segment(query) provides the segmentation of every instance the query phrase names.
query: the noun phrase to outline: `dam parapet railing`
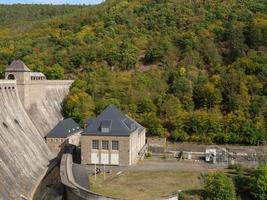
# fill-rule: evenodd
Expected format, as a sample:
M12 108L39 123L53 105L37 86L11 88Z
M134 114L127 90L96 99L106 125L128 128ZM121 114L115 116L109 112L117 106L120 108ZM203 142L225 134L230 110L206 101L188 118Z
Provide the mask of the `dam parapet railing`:
M16 85L17 81L15 80L10 80L0 79L0 86L3 85L12 85L12 86Z
M71 153L64 153L62 157L60 167L60 172L61 182L65 185L66 197L67 200L116 200L116 198L109 197L98 194L90 191L86 188L77 183L74 177L73 166L74 165L73 161L73 157ZM86 176L88 181L88 186L89 184L89 180L87 172L85 168L84 172L84 176Z
M41 85L39 84L46 86L69 86L69 88L74 81L72 80L37 80L35 81L31 81L31 83L29 84L34 85Z

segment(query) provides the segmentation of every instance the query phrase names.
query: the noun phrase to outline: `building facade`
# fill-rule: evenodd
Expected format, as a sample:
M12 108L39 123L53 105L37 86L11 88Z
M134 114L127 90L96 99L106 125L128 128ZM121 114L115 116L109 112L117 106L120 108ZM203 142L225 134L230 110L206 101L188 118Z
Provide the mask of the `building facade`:
M81 146L82 164L96 164L115 165L126 166L136 164L140 158L144 155L145 147L146 136L146 132L145 128L129 117L117 109L114 105L110 105L95 119L87 120L87 126L81 136Z
M45 138L46 142L52 153L56 154L60 152L64 147L65 145L72 144L76 146L78 146L80 142L80 137L82 130L78 124L71 118L69 118L61 121L56 125L54 129L51 130Z

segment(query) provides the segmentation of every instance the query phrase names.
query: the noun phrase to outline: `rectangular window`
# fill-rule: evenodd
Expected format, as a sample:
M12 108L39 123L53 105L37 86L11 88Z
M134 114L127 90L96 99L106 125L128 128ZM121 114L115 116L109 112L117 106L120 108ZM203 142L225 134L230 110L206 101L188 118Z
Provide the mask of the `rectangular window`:
M102 143L102 149L107 150L109 149L109 141L105 140L103 140Z
M97 140L92 140L92 149L99 149L99 141Z
M112 141L112 150L119 150L119 141Z

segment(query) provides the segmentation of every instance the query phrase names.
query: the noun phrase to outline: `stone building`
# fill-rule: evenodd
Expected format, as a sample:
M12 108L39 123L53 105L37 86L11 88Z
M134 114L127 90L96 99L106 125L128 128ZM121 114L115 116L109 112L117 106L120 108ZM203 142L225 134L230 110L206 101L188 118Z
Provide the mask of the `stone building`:
M82 130L78 124L71 118L67 118L67 119L61 121L56 125L54 129L51 130L45 138L46 140L46 142L51 151L56 154L67 144L72 144L78 146L79 144L80 138L80 134L82 131Z
M144 127L143 127L134 120L117 109L114 105L110 105L96 118L91 118L87 121L87 125L83 132L81 136L81 146L82 164L98 164L115 165L126 166L131 165L137 163L139 159L143 157L146 147L145 140L146 142L146 131Z

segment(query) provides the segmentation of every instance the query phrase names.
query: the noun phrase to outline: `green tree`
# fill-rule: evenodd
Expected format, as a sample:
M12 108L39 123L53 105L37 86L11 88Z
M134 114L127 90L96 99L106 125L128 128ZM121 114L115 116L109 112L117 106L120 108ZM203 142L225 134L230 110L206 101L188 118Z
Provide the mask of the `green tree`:
M141 124L147 128L147 131L149 135L154 136L158 136L162 137L165 136L165 131L162 125L160 120L156 115L155 113L145 113L141 115Z
M64 104L63 106L65 114L69 117L71 117L75 120L83 124L87 117L94 115L94 107L95 109L94 103L91 97L86 93L77 89L74 89L68 96L64 102Z
M63 67L62 67L58 64L53 65L52 67L48 68L45 70L45 74L48 79L62 79L64 76L64 71Z
M250 188L251 198L254 200L266 200L267 198L267 167L266 165L262 165L264 166L260 166L257 170L256 169L253 173L251 177Z
M140 102L139 104L138 102L137 112L140 113L145 113L154 112L156 111L156 107L151 99L152 98L147 97L143 98Z
M222 99L221 94L219 89L215 88L215 87L212 83L208 83L204 85L199 87L195 86L194 93L194 97L193 97L196 108L205 107L209 109L213 108L215 106L220 104Z
M206 177L205 182L205 200L236 200L236 194L234 185L232 179L226 176L224 173L218 172L219 173L210 174Z

